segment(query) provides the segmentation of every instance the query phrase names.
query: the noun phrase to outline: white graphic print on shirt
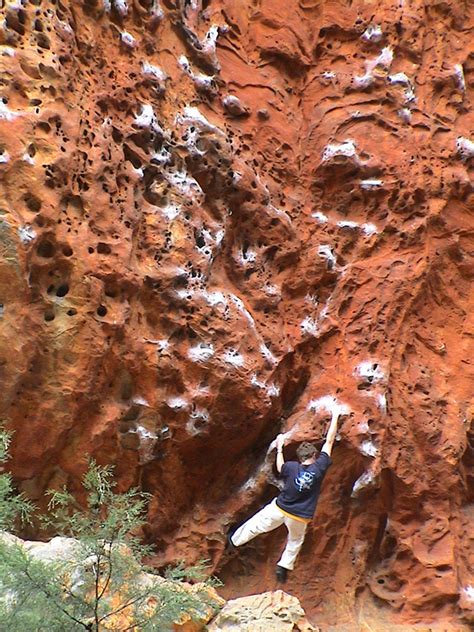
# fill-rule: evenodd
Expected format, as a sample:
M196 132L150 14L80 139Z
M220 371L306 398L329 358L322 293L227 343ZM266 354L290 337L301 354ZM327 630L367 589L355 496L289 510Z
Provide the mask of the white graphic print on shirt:
M294 480L296 486L299 492L311 489L316 475L314 472L304 471L299 473L297 477Z

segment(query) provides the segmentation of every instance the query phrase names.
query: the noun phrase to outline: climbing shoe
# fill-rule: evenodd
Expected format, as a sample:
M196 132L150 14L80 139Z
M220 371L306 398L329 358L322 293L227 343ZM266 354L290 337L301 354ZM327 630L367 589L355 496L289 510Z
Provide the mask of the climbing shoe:
M237 530L235 526L233 526L228 530L226 538L226 547L229 551L233 552L237 551L237 547L233 544L232 539L232 537L236 530Z
M276 577L278 582L281 583L285 583L287 579L288 574L288 570L285 568L281 566L277 565L276 568Z

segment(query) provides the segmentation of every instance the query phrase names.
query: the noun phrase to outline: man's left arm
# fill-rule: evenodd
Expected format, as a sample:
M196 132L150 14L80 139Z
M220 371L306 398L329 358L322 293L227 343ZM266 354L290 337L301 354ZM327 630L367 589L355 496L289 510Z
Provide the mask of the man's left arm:
M279 434L276 439L276 446L277 450L276 461L276 466L278 473L281 473L285 461L283 453L283 449L285 438L283 434Z

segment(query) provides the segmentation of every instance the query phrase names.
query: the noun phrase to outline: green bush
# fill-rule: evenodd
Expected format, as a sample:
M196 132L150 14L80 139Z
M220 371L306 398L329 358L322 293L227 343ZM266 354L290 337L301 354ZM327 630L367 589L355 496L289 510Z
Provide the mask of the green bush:
M145 522L145 513L148 496L135 488L121 494L115 492L111 467L101 467L92 460L82 482L87 495L86 508L79 507L75 499L66 489L50 491L49 512L42 520L49 530L64 537L62 559L44 560L36 557L6 535L0 541L0 632L58 631L105 630L168 630L185 615L198 619L211 607L216 609L217 605L208 588L212 582L206 581L201 588L192 593L183 588L183 579L203 579L206 568L205 562L190 569L180 565L170 570L164 579L141 562L150 552L150 547L144 545L136 534ZM29 520L34 508L25 497L14 492L11 476L3 471L0 475L0 528L11 532L19 520ZM7 461L10 436L0 428L0 463Z

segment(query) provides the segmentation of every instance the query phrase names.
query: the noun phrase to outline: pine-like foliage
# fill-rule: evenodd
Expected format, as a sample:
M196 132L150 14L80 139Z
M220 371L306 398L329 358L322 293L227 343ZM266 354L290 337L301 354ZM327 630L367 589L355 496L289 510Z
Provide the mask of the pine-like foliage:
M151 550L135 535L144 523L147 495L135 489L120 494L115 492L111 467L101 467L92 460L82 482L87 495L86 508L79 507L75 499L66 489L50 492L49 513L42 519L49 529L65 537L58 541L62 554L61 559L47 560L34 557L6 536L0 539L0 632L46 631L51 632L85 630L150 631L172 630L172 624L186 615L197 618L210 607L216 606L206 586L192 593L183 587L183 579L202 579L205 564L189 569L179 565L163 578L144 566L142 560ZM0 526L11 531L14 520L31 515L32 507L23 497L13 493L11 476L3 472L0 476ZM0 429L0 459L7 460L9 435Z
M4 465L8 459L8 452L11 436L3 428L0 423L0 531L7 529L11 529L19 519L23 522L28 522L33 510L33 505L21 494L16 494L13 487L11 475L4 471Z

